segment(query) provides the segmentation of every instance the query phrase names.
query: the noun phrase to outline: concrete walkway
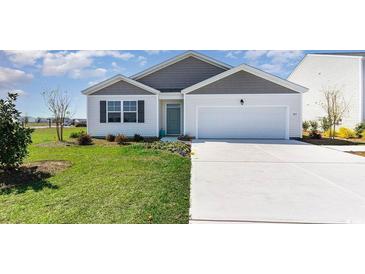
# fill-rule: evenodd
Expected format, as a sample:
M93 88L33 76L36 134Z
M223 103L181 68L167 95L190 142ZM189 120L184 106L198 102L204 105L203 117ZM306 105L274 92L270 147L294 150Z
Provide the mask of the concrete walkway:
M365 223L365 157L350 154L319 146L288 140L194 140L192 146L193 154L192 158L191 215L191 223L241 223L249 222L316 223Z

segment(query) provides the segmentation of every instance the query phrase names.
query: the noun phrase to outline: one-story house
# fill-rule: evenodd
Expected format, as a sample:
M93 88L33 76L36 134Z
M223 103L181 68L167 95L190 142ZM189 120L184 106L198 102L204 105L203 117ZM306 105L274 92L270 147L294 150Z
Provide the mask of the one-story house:
M145 136L158 136L162 133L173 136L188 135L197 138L257 138L288 139L294 137L301 137L302 131L302 95L307 89L299 85L244 64L234 67L196 52L189 51L130 77L118 75L81 91L87 96L87 109L88 133L93 136L105 136L109 134L123 134L127 136L138 134Z

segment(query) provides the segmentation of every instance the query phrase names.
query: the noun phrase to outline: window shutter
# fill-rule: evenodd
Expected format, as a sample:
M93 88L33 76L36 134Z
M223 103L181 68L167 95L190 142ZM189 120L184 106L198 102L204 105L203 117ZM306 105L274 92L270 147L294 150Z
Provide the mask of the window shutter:
M145 108L144 102L145 101L141 100L139 101L138 102L138 123L144 123L145 119L144 120Z
M106 123L106 101L100 101L100 123Z

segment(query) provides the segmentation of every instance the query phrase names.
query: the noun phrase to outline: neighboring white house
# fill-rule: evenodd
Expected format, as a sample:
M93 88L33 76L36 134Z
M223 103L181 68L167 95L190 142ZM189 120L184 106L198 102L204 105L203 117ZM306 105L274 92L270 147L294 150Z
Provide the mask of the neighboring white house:
M268 138L287 139L293 137L301 137L302 112L302 95L307 89L301 86L246 65L233 67L201 54L189 51L130 77L118 75L82 91L87 97L87 111L88 131L91 136L105 136L109 134L123 134L129 136L136 134L147 136L158 136L162 131L169 135L178 135L185 134L198 138Z
M308 88L308 92L303 95L303 120L316 120L326 115L320 103L323 102L323 90L330 88L336 88L341 90L347 103L349 104L349 109L341 124L345 126L352 127L365 120L364 95L364 68L365 64L364 59L365 53L332 53L328 54L307 54L304 58L291 74L288 78L288 80Z

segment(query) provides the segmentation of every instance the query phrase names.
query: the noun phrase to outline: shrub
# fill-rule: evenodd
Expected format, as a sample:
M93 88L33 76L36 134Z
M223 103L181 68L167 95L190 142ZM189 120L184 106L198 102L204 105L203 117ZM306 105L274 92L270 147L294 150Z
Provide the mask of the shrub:
M310 126L309 137L315 139L321 139L322 137L323 136L319 133L318 128L318 122L313 120L314 121L309 121Z
M162 150L167 151L172 153L176 153L184 157L189 157L191 152L191 148L190 145L182 142L165 142L157 141L159 142L148 143L144 143L144 146L147 148L151 149Z
M78 132L72 132L69 137L72 138L79 138L81 135L86 134L85 131L82 131Z
M140 142L144 141L144 139L141 135L137 134L135 134L133 138L134 141L136 142Z
M158 141L160 141L160 138L158 137L144 137L144 142L150 143Z
M78 124L76 124L75 127L85 127L88 125L80 123Z
M77 140L79 145L91 145L93 143L92 140L91 136L87 134L81 134L78 138Z
M188 135L180 135L179 137L178 135L178 140L185 141L191 141L192 139L192 137Z
M114 142L116 137L112 134L108 134L106 137L106 140L109 142Z
M310 126L310 125L309 121L303 121L302 126L302 127L305 132L308 131L308 130Z
M329 131L331 129L331 124L328 118L326 117L322 117L320 120L320 126L323 132ZM331 132L327 132L329 133Z
M365 130L365 122L363 122L358 124L357 124L355 128L354 128L356 136L359 138L362 138L364 135L363 134Z
M116 142L121 145L123 145L127 143L128 139L125 135L121 134L118 134L115 138L115 142Z
M351 129L344 127L340 127L338 133L338 137L344 138L346 139L353 138L357 135L355 135L355 131L354 131Z
M18 94L12 93L8 93L7 99L1 99L0 102L0 168L9 169L17 167L21 164L28 153L27 146L32 143L31 136L33 129L24 127L20 120L20 112L16 109L15 104Z

